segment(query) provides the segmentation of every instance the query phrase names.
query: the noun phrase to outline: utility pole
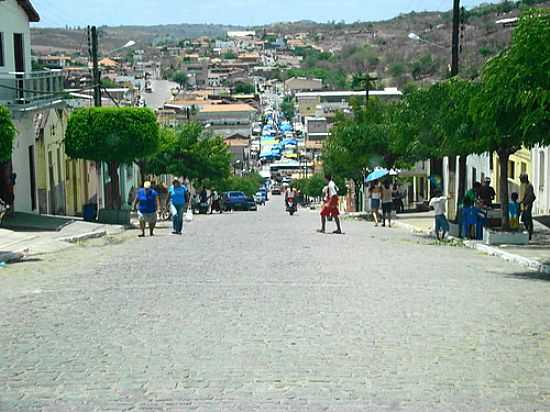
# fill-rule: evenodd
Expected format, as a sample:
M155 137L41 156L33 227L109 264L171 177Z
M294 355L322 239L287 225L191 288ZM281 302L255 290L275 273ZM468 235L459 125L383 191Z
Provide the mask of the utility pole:
M460 0L453 0L453 14L452 37L452 49L451 72L451 78L457 75L459 71L459 41L460 19Z
M371 77L369 73L368 74L367 72L365 77L359 78L357 80L365 83L365 93L366 91L365 98L365 110L367 109L370 95L370 90L371 82L379 79L376 77Z
M96 26L91 26L91 45L92 69L92 73L94 89L94 104L97 108L101 106L101 75L98 64L98 35Z

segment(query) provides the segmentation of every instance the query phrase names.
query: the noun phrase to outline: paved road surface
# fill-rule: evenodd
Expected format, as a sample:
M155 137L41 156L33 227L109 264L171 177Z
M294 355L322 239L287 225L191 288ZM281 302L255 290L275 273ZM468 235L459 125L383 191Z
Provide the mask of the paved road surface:
M375 228L364 222L344 221L345 236L315 234L318 214L304 210L292 218L282 212L282 200L276 197L258 212L201 217L188 226L184 237L172 237L165 228L155 238L137 239L132 231L125 240L95 241L72 251L0 271L0 411L134 410L267 411L367 411L394 410L487 411L529 411L550 409L550 281L511 265L464 248L441 246L398 229Z
M155 110L164 105L164 103L173 98L172 97L171 89L176 87L178 85L176 83L166 80L161 80L155 79L151 80L153 92L149 93L143 92L142 96L145 100L147 107Z

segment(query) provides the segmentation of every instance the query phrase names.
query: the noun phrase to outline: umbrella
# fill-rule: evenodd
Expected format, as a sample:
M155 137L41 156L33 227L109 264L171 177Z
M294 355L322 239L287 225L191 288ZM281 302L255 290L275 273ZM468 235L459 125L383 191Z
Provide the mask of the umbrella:
M378 180L390 174L390 171L384 168L379 168L374 171L368 175L366 179L366 183Z

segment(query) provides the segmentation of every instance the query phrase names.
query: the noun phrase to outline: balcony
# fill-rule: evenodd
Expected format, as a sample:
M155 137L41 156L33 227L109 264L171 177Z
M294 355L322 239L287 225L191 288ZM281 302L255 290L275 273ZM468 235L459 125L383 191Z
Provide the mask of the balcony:
M0 72L0 105L4 105L15 111L25 111L42 108L62 101L64 96L64 78L62 70L48 70L44 71L24 72Z

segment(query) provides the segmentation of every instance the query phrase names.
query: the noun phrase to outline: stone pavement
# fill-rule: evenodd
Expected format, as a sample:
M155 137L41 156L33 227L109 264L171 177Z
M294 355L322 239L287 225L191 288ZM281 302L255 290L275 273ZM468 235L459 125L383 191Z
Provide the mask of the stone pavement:
M464 245L473 248L493 256L496 256L511 262L519 264L541 272L550 274L550 229L536 221L534 222L535 232L533 239L528 245L522 246L507 245L495 246L489 246L480 241L466 241ZM434 215L433 211L420 213L400 214L396 220L398 225L411 231L422 234L433 234Z
M132 231L122 237L95 239L55 255L45 255L38 261L11 265L0 273L0 411L7 411L322 411L541 411L550 409L550 279L467 248L446 246L399 229L376 228L362 221L344 221L345 236L317 234L318 212L301 211L293 218L283 211L282 199L274 199L260 211L196 217L182 237L169 235L169 229L161 229L154 238L137 239Z
M0 228L0 261L7 261L16 260L22 256L37 256L50 253L58 252L72 247L74 243L83 240L121 233L125 229L121 226L99 224L80 221L75 221L64 226L58 231L16 231Z

